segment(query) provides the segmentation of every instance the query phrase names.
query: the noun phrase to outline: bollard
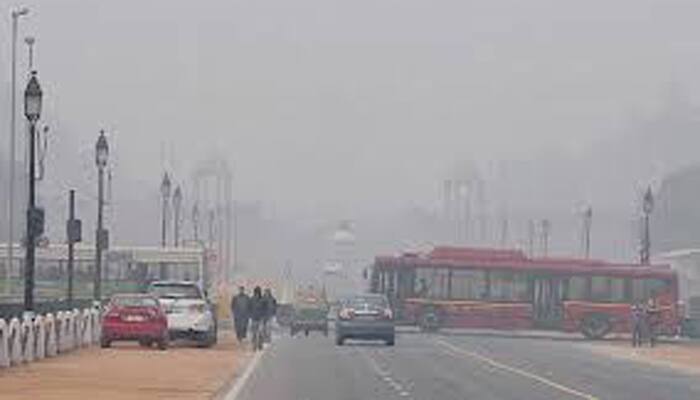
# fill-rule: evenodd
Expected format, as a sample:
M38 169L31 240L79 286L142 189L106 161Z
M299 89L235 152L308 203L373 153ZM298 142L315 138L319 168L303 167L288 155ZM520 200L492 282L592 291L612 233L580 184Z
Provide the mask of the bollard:
M99 344L101 339L102 325L102 319L100 310L96 308L92 308L91 312L93 320L93 344Z
M46 358L46 341L45 318L39 314L34 321L34 334L35 338L34 345L34 356L35 360L40 360Z
M80 312L78 309L73 309L72 314L73 333L72 340L72 349L78 349L81 344L82 330L81 332L82 324L82 320Z
M44 323L46 334L45 351L46 357L53 357L57 355L58 351L57 331L57 327L56 320L53 314L50 313L46 315Z
M83 327L82 342L82 346L86 347L90 346L93 342L93 326L92 315L89 309L85 309L82 313Z
M16 318L12 318L9 324L8 345L9 349L8 350L10 357L10 365L16 365L22 363L22 354L21 331L20 321Z
M57 354L64 352L64 321L65 317L63 311L60 311L56 314L54 324L55 322L56 340L57 350Z
M4 319L0 318L0 368L8 368L10 365L10 357L8 349L8 341L9 327Z
M60 353L65 353L71 350L70 346L71 332L72 331L71 326L70 312L63 312L60 318L60 328L59 345L59 349Z
M22 321L20 327L21 337L22 362L28 363L34 361L34 350L36 343L36 338L34 332L34 328L32 319L26 316Z
M66 351L70 351L74 349L75 341L75 315L70 311L66 312L65 319L65 331L64 331Z

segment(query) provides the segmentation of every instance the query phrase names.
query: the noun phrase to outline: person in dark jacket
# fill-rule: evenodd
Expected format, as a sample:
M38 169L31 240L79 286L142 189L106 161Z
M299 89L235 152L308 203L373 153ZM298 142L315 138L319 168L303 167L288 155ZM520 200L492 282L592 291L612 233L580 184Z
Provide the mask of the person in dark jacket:
M266 288L264 292L263 298L266 304L266 315L264 319L263 329L265 342L271 342L271 325L272 321L276 314L277 304L276 300L272 294L271 289Z
M246 338L249 318L249 306L250 298L245 292L245 288L241 286L237 295L232 298L231 305L231 311L232 313L234 326L237 338L239 342Z
M251 323L250 327L251 333L251 339L254 350L261 350L263 345L263 326L265 318L267 315L267 303L263 297L261 288L257 286L253 290L253 295L250 299L249 304L249 315Z

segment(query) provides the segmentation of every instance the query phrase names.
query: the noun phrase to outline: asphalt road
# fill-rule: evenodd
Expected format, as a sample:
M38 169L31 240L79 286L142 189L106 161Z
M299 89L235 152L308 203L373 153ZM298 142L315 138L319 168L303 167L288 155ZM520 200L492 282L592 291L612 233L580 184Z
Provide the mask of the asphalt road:
M238 400L358 400L379 399L450 400L454 399L501 400L609 399L624 400L700 400L700 379L696 376L685 374L663 367L656 367L609 357L592 352L589 344L581 341L482 336L454 336L406 334L398 336L396 347L386 347L381 344L353 342L341 347L335 346L332 340L316 334L309 337L280 338L264 354L239 394Z

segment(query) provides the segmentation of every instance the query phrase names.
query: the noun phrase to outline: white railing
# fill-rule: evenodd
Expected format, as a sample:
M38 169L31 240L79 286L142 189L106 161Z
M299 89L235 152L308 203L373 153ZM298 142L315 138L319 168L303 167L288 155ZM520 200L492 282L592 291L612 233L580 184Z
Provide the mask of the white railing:
M0 368L6 368L16 365L59 355L80 348L99 344L101 329L101 317L98 309L87 309L81 310L75 309L71 311L59 311L56 315L50 314L40 315L32 319L28 317L23 319L13 318L8 321L0 318Z

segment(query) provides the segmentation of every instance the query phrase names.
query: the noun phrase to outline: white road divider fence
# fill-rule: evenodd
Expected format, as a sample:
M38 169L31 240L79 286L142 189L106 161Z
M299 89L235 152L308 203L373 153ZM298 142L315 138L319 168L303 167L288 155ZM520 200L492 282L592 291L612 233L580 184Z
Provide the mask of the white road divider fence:
M59 355L80 348L99 344L101 332L101 314L97 308L67 311L60 311L55 315L50 313L32 318L27 316L22 319L13 318L8 321L0 318L0 369Z

